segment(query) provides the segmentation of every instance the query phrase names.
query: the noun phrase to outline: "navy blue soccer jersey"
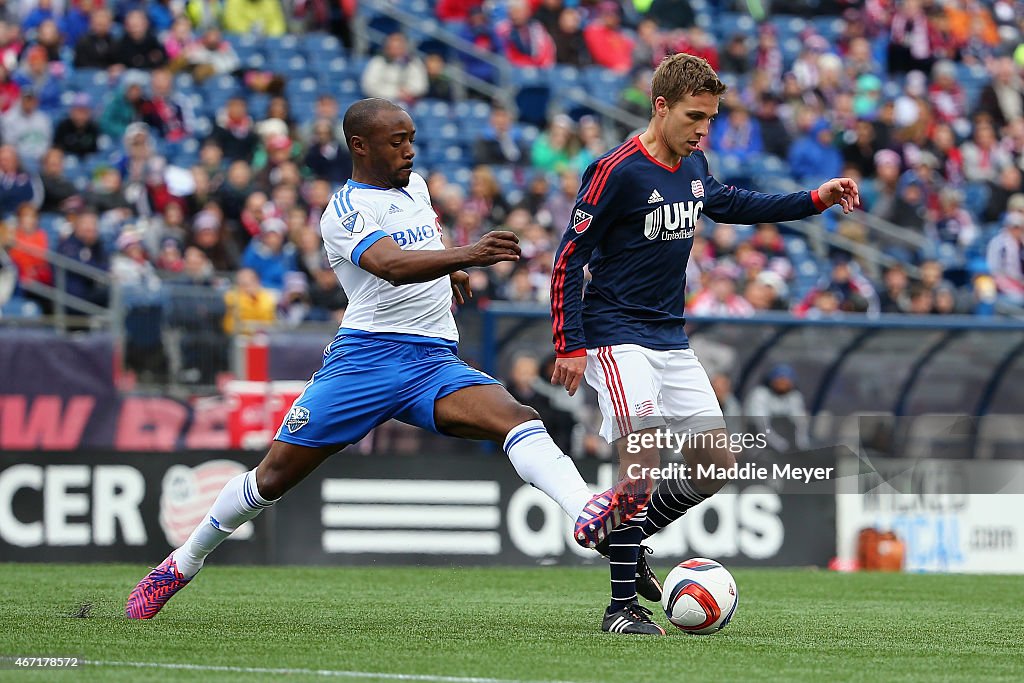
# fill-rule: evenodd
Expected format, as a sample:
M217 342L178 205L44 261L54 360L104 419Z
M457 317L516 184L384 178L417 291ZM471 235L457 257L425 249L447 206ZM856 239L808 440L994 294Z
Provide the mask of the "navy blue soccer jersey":
M555 348L559 356L583 355L585 349L632 343L655 350L688 349L684 313L685 272L698 220L702 214L716 221L741 224L796 220L824 210L815 190L784 194L765 194L723 185L711 175L705 154L698 149L671 169L650 156L636 136L591 164L586 170L569 225L556 254L551 286L552 318ZM592 277L584 292L584 267L588 264Z

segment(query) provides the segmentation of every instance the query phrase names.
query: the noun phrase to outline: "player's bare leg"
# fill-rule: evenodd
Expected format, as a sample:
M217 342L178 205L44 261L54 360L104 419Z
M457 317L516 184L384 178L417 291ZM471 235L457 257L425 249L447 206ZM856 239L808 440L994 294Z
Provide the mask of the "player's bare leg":
M501 442L513 428L525 422L540 419L535 410L516 401L505 388L494 383L463 388L437 400L434 405L434 419L439 430L460 438Z
M551 497L576 522L575 537L581 545L592 547L606 538L612 529L635 515L646 501L621 488L616 488L594 495L581 476L571 458L564 454L552 440L535 410L518 402L500 385L488 384L463 388L436 401L434 408L435 425L439 431L463 438L492 441L500 444L521 478Z
M148 619L154 617L169 599L188 583L202 567L206 557L241 525L253 519L270 506L317 467L328 457L344 446L336 446L313 448L275 441L257 468L237 476L225 485L206 516L183 545L171 553L163 562L140 581L130 594L126 607L126 615L133 619Z
M268 500L277 500L301 481L331 455L343 449L343 445L314 448L301 446L281 441L274 441L267 454L256 468L256 480L259 493Z

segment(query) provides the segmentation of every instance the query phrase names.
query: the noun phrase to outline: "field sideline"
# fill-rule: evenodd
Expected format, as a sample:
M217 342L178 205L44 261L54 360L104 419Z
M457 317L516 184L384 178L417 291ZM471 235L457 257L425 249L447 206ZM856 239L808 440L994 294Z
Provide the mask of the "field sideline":
M600 610L607 592L607 575L603 569L298 568L208 567L151 622L129 622L122 613L125 596L145 571L144 566L0 564L0 655L76 655L120 665L87 666L58 675L51 671L0 671L0 680L134 681L141 680L407 680L470 683L462 678L487 678L505 681L662 681L709 680L850 681L1020 680L1024 671L1024 576L843 575L811 570L735 570L741 601L732 624L721 633L697 638L671 629L668 637L618 636L599 632ZM195 668L132 668L129 663L286 670L274 672ZM91 603L88 619L71 616L84 603ZM655 619L668 627L659 606Z

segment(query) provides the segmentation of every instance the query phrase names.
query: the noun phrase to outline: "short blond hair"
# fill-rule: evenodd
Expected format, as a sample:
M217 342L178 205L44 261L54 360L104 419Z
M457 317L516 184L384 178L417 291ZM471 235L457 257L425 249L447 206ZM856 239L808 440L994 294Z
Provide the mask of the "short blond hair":
M687 96L709 93L721 97L728 88L719 78L715 71L705 59L685 53L678 53L664 58L653 75L651 92L652 110L657 97L664 97L668 106L672 106Z

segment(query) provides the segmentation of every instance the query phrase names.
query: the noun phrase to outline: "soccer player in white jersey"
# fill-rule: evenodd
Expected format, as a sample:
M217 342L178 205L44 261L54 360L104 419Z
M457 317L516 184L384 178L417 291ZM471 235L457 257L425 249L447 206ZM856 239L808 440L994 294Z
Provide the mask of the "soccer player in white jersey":
M345 114L343 126L353 161L352 179L333 196L321 219L321 231L329 259L350 300L337 337L325 349L323 366L314 374L287 414L266 456L256 468L229 481L192 535L134 588L125 607L128 618L149 619L200 570L207 556L239 526L256 517L331 455L363 438L373 427L393 418L439 433L500 443L521 478L553 498L576 523L574 535L584 547L604 540L613 527L631 518L645 504L645 493L622 485L594 496L570 459L554 443L534 410L515 401L498 381L464 363L456 355L458 332L451 310L452 297L472 296L464 268L519 260L518 237L507 231L490 232L474 245L445 249L424 180L413 171L415 127L408 113L387 100L373 98L354 103Z

